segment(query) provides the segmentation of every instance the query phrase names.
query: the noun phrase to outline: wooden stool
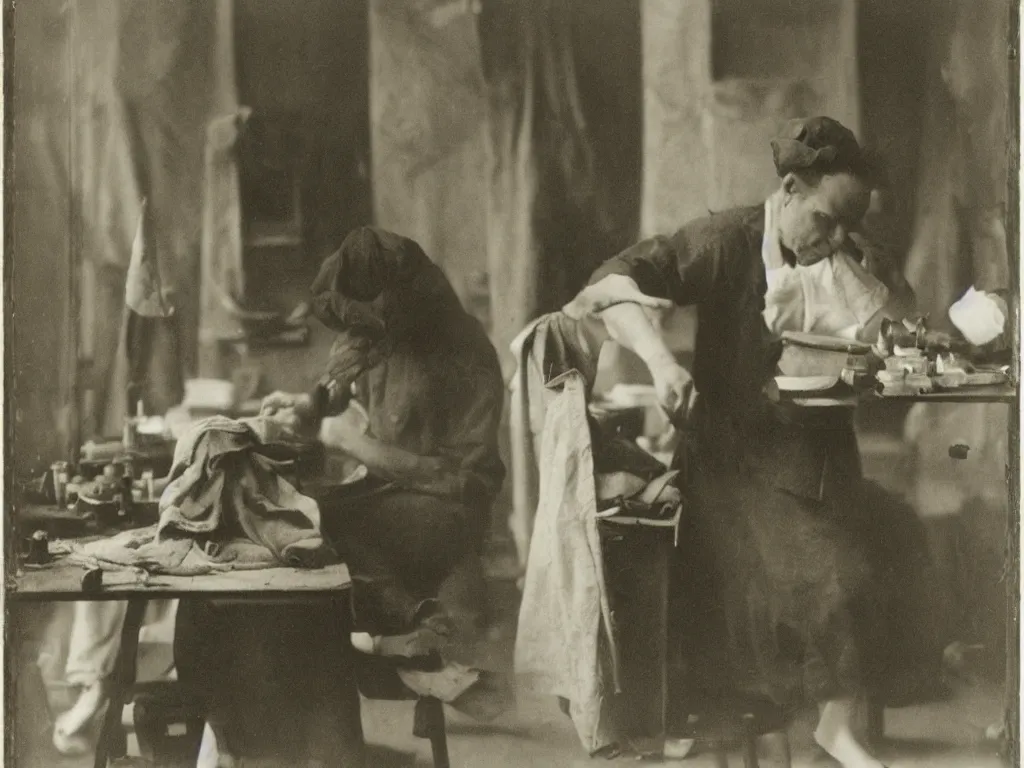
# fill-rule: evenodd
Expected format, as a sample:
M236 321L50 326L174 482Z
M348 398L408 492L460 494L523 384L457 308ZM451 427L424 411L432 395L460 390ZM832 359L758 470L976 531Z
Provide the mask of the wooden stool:
M444 708L443 702L435 697L417 695L404 684L397 673L396 661L387 657L364 655L357 668L358 684L361 695L370 700L395 701L415 700L413 735L430 741L434 768L450 768Z
M184 687L174 682L161 682L137 685L133 697L133 717L136 736L142 758L150 765L172 768L190 768L195 765L200 751L206 715L199 699L188 694Z
M449 768L450 764L448 752L445 718L443 704L439 699L432 697L419 697L415 705L413 734L419 738L429 739L431 745L433 764L436 768Z
M695 713L688 716L686 725L679 738L690 739L707 744L711 749L716 768L729 768L727 749L738 742L742 745L743 768L759 768L758 739L767 736L774 737L777 752L784 765L788 768L791 759L788 738L782 727L781 718L774 712L765 712L763 707L743 707L738 704L724 712L703 714Z
M134 701L134 727L143 759L154 765L194 765L199 753L205 715L200 700L190 694L182 684L175 681L135 682L139 636L148 598L130 599L121 634L121 642L111 682L111 692L94 756L94 768L106 768L108 761L124 757L127 752L127 739L121 723L124 707ZM170 734L168 726L184 725L186 732L179 737Z

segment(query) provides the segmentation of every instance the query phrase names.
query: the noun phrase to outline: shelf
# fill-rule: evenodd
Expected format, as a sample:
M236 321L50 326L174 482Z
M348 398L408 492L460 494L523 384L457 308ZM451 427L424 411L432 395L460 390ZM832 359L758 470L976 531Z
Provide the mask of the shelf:
M1010 385L999 386L967 388L914 395L884 395L874 392L874 399L881 401L923 402L942 403L1000 403L1011 404L1015 402L1018 396L1017 389Z

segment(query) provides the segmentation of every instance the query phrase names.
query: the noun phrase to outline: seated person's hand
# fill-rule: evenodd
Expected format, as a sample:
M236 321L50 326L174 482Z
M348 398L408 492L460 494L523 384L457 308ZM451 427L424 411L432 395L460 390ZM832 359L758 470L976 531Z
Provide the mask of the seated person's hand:
M326 418L320 423L318 435L320 441L326 448L338 450L351 454L361 439L365 436L367 428L367 421L365 411L351 403L348 408L339 415Z
M286 429L293 432L297 435L306 435L312 433L316 426L313 422L312 405L311 397L307 394L295 394L278 391L267 396L262 402L260 415L276 422Z

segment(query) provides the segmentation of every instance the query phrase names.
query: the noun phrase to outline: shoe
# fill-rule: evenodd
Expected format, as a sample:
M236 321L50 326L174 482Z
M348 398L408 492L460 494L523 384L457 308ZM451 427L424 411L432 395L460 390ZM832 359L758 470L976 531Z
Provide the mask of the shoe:
M62 755L80 755L91 750L91 745L87 737L82 733L86 728L98 715L107 699L102 680L83 687L77 699L71 708L56 718L53 735L53 744Z
M692 752L696 740L690 739L666 738L664 742L663 751L664 758L669 759L684 759Z
M351 634L351 641L354 648L364 654L413 659L431 656L442 650L448 639L428 627L422 626L406 634L372 636L364 632Z
M60 727L59 723L55 727L53 733L52 742L56 750L62 755L68 757L79 757L92 753L92 746L90 740L81 734L73 733L69 733Z

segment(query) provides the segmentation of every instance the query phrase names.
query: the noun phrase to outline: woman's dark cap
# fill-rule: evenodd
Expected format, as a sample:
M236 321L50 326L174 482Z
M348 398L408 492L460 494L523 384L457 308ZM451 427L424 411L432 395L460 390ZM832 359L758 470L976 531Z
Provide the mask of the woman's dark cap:
M862 178L873 187L885 187L887 182L881 162L873 151L860 145L853 132L834 119L824 116L790 120L771 143L776 171L781 178L791 173L809 172L823 174L847 172Z

